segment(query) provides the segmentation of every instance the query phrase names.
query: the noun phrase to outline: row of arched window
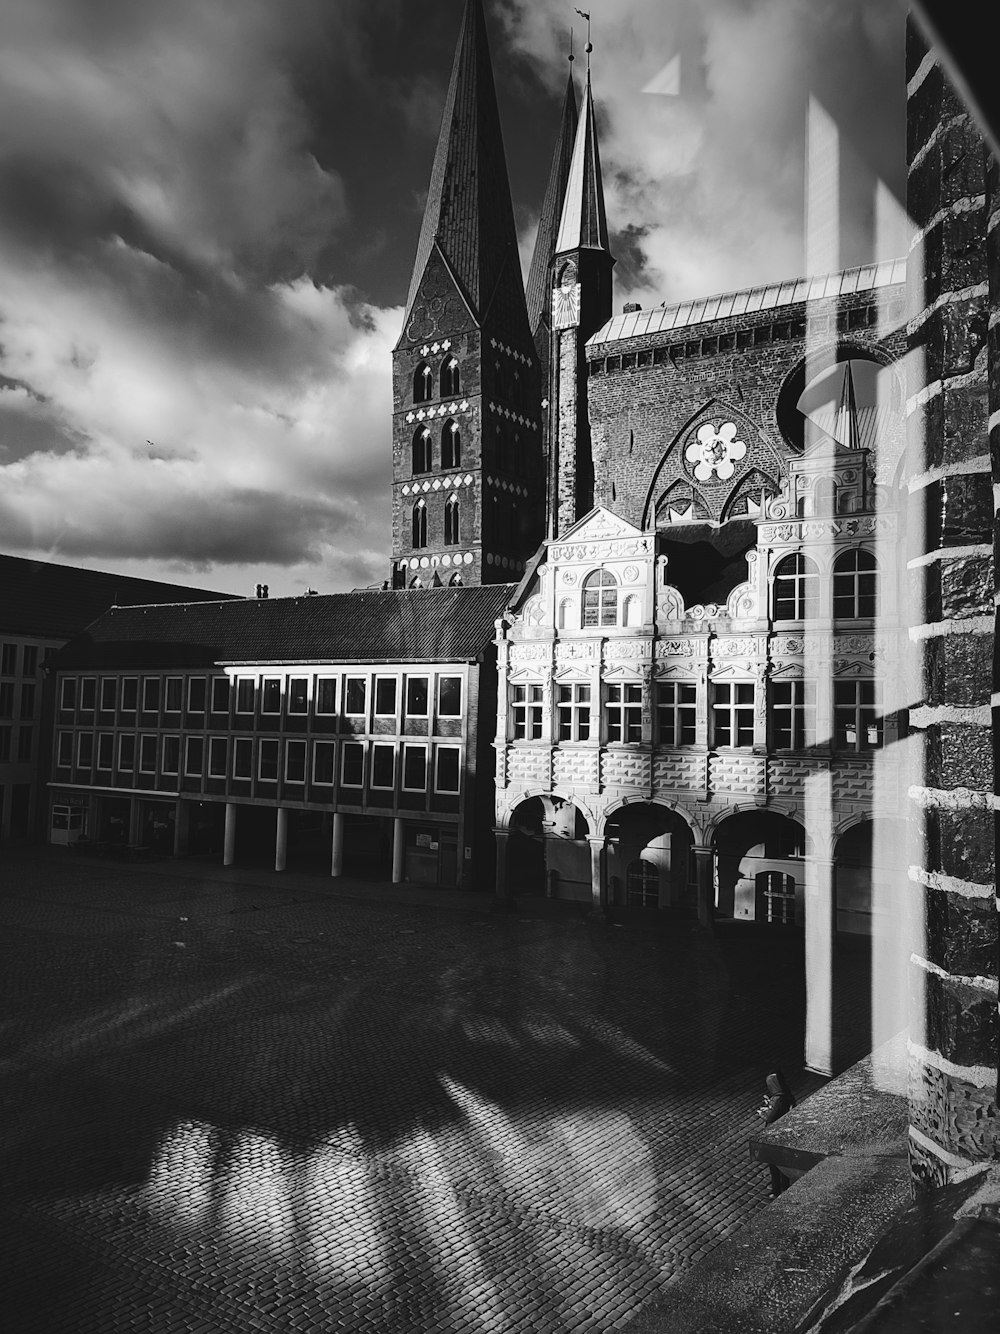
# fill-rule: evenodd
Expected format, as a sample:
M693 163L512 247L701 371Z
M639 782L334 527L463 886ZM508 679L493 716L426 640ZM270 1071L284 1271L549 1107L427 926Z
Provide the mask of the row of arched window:
M420 498L412 507L411 522L412 548L421 549L428 547L428 512L426 502ZM444 545L457 545L461 540L460 502L456 496L451 496L444 505Z
M874 619L877 613L878 591L878 567L874 554L862 547L843 552L836 559L833 569L833 616L835 620ZM772 598L772 617L775 621L815 619L820 613L821 574L818 567L812 559L799 552L781 559L774 572Z
M441 428L440 439L440 465L442 469L452 469L460 467L462 462L462 447L460 426L452 419L448 419ZM412 443L412 474L419 474L430 472L434 469L434 439L431 430L427 425L416 429Z
M441 367L439 379L439 396L443 398L457 396L461 391L461 380L459 363L452 355L444 361ZM435 378L433 370L426 362L422 361L415 370L413 380L413 399L415 403L427 402L435 396Z

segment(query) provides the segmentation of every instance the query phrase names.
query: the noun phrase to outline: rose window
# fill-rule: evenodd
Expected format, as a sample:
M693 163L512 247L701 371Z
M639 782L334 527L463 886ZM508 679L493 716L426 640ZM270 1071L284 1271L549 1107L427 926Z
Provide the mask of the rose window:
M685 457L690 464L694 464L693 472L696 479L701 482L711 481L713 474L722 482L734 476L736 462L744 458L747 452L747 445L737 437L738 430L734 422L723 422L717 429L712 423L705 423L697 430L696 439L686 448Z

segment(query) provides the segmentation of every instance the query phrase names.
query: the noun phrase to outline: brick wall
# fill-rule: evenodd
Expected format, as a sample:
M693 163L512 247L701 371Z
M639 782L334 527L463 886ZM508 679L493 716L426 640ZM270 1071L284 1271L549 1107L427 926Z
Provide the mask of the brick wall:
M989 423L1000 402L995 331L989 357L985 341L991 309L997 310L997 254L988 273L987 220L996 178L972 119L913 28L907 42L908 116L908 209L917 231L908 271L909 345L907 484L911 498L910 557L913 599L911 637L918 660L918 706L910 715L923 741L923 785L911 791L911 813L924 832L922 864L911 866L912 892L921 896L926 940L911 964L910 1163L918 1185L943 1184L965 1165L997 1153L997 922L995 892L995 772L991 709L994 681L994 512Z

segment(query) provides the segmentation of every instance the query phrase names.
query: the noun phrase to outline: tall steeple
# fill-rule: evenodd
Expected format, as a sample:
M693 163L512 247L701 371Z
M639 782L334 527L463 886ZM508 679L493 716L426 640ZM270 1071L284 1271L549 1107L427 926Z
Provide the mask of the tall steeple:
M595 113L588 58L587 81L549 274L551 337L549 362L547 435L549 442L549 536L558 536L593 506L594 471L587 403L586 341L611 318L613 257L610 250Z
M571 167L579 117L575 83L571 72L568 77L558 136L552 158L548 180L538 224L536 239L526 290L526 299L529 322L543 368L543 372L547 371L550 325L549 268L554 253Z
M516 580L545 532L538 361L528 323L507 169L482 0L467 0L450 80L400 338L394 353L394 481L392 583L395 587Z

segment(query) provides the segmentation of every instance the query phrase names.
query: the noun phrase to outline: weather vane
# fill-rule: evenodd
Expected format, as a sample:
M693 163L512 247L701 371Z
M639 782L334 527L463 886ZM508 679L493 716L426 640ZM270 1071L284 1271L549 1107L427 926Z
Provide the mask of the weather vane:
M577 14L586 20L588 26L587 31L587 42L585 48L587 57L588 75L590 68L590 54L593 49L591 38L591 14L578 9L574 9Z

